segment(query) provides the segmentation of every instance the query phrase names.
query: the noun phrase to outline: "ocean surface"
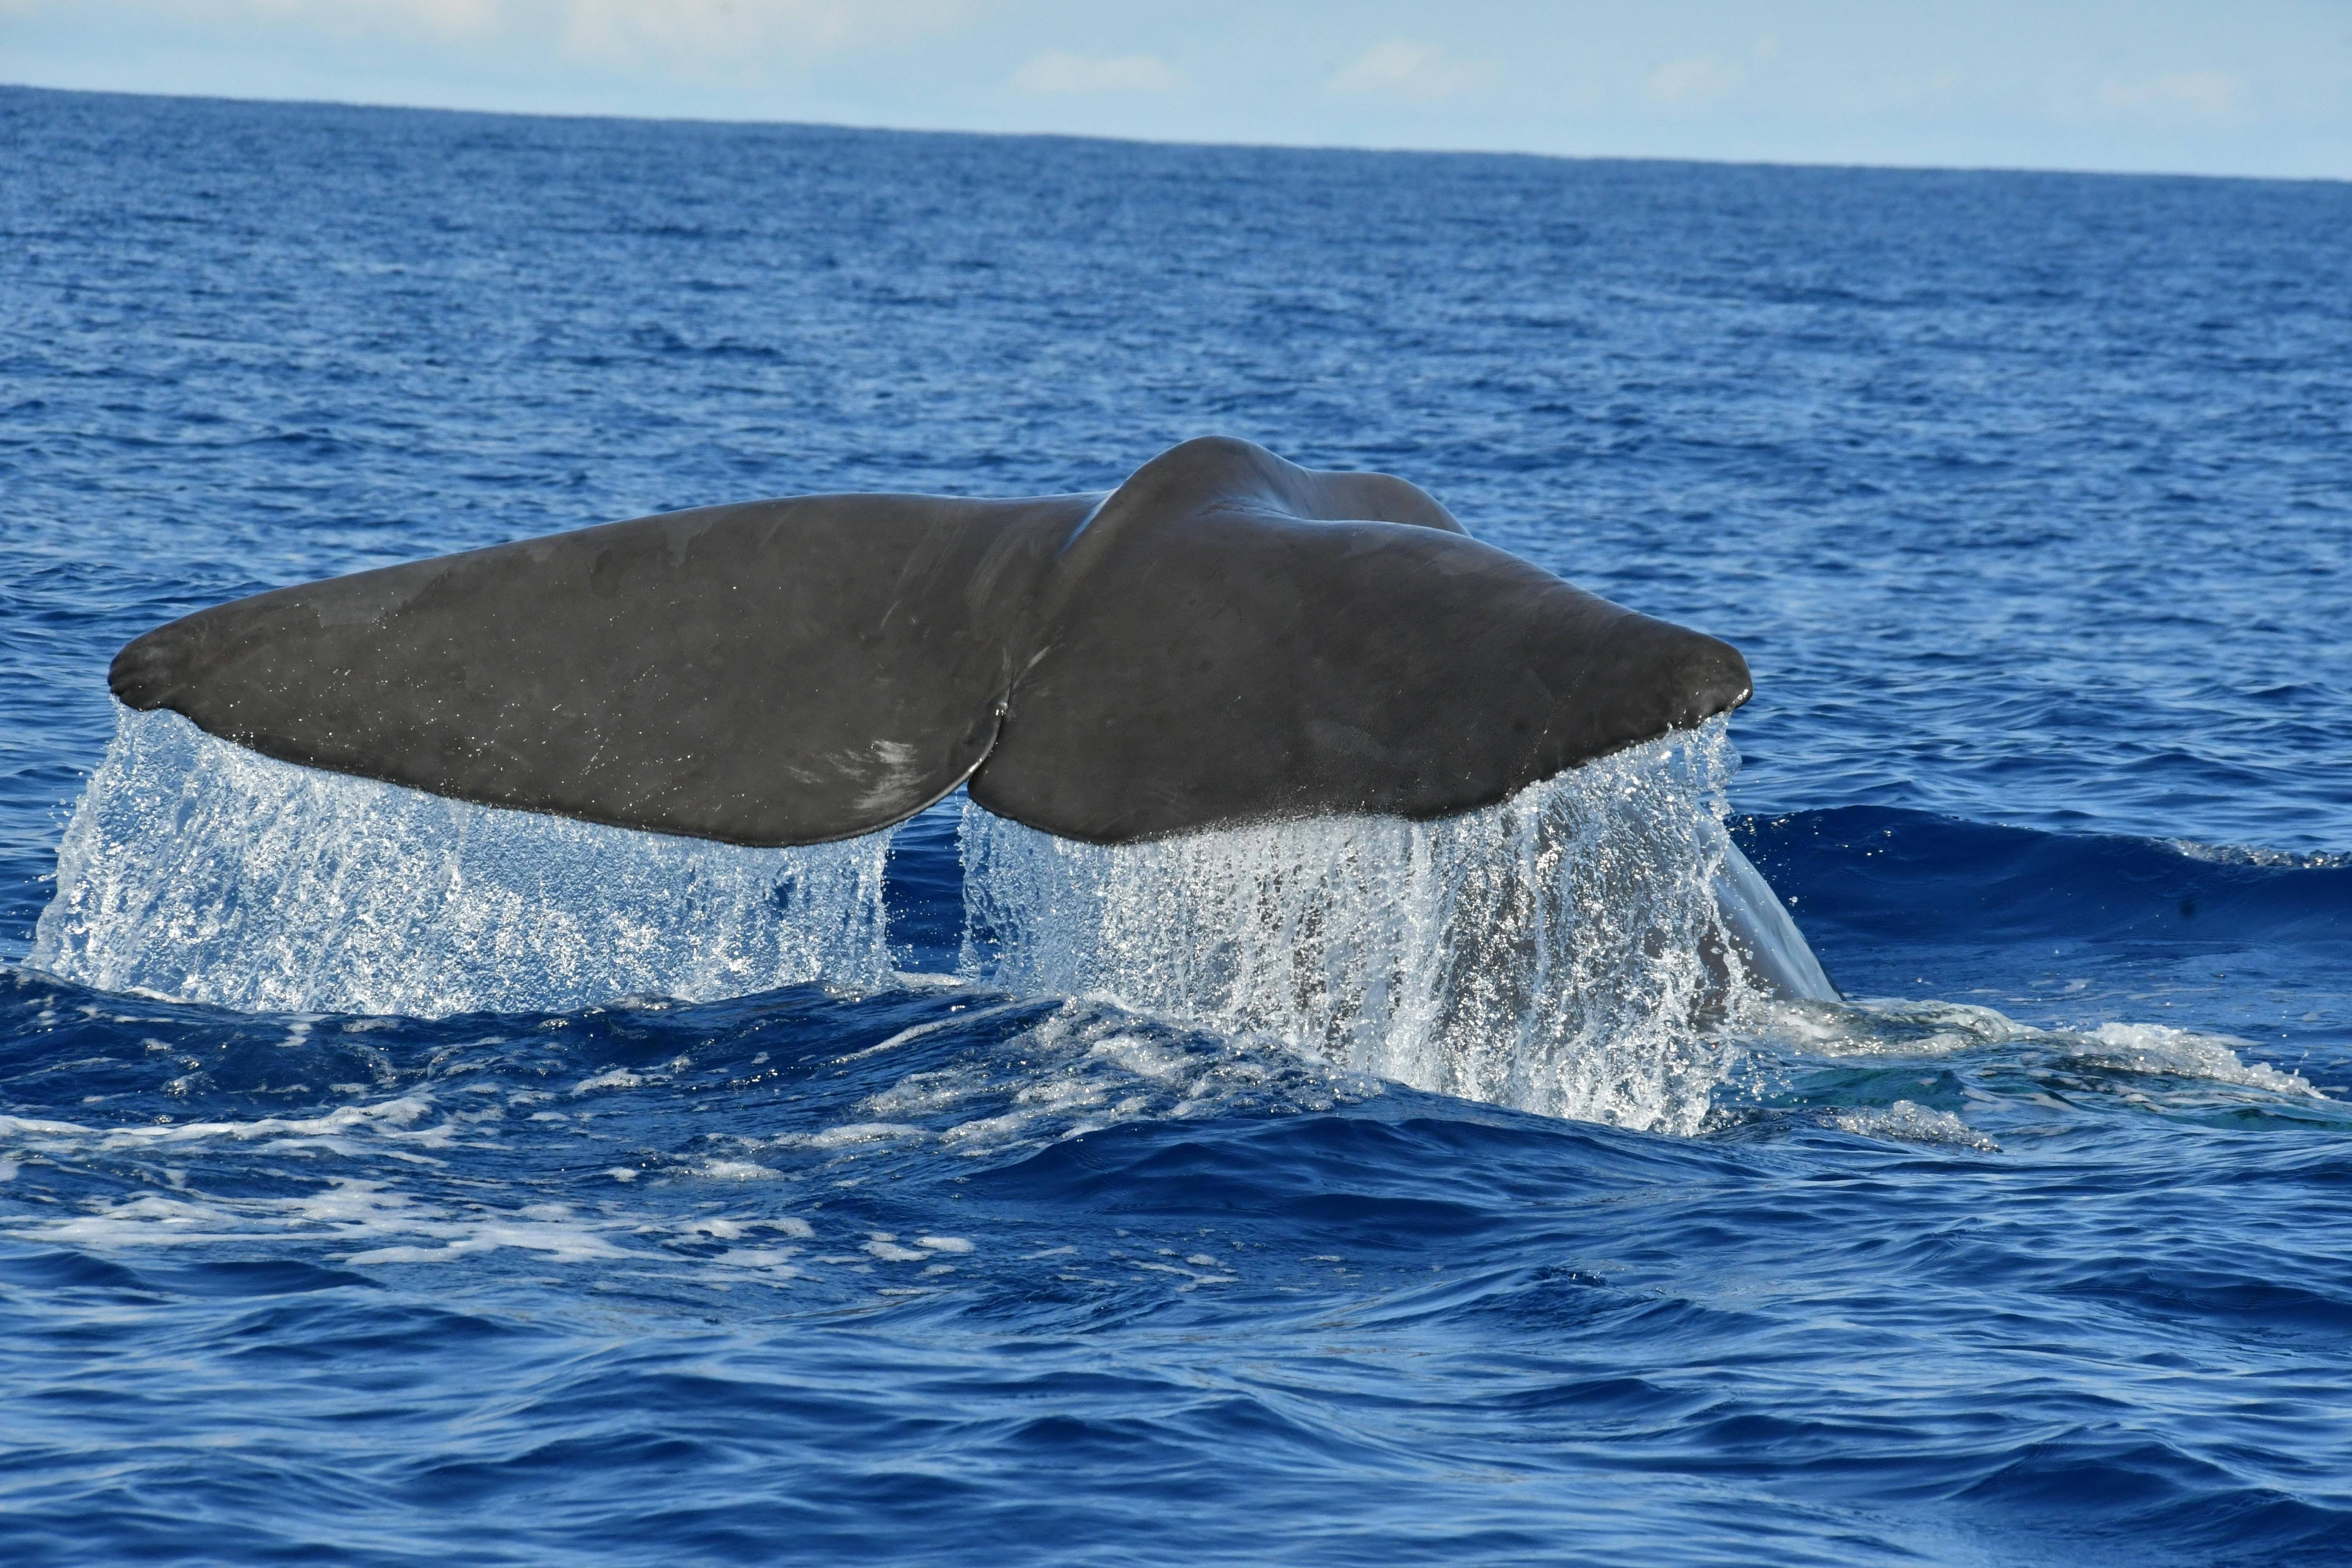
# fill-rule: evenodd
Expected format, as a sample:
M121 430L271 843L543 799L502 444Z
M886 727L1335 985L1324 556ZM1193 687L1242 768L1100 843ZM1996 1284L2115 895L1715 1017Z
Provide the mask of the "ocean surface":
M1600 163L501 117L0 90L0 1561L48 1563L2345 1563L2352 1537L2352 186L2209 180ZM745 851L483 810L270 763L108 697L113 650L163 620L260 589L647 511L859 488L1011 496L1110 488L1168 444L1210 432L1420 482L1479 534L1623 603L1738 644L1758 693L1727 725L1619 756L1453 824L1303 823L1105 852L1056 844L951 799L890 835L810 851ZM1776 887L1847 1002L1775 1004L1725 969L1710 921L1732 845Z

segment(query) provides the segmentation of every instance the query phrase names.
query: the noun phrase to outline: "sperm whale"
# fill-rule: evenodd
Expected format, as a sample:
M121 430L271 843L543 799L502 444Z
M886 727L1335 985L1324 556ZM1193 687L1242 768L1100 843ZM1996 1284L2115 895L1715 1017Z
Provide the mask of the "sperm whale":
M134 639L112 662L110 687L128 708L175 710L209 732L272 757L477 802L752 846L805 845L869 833L907 818L963 784L986 809L1061 837L1109 845L1250 822L1339 812L1443 817L1490 804L1568 768L1735 708L1751 693L1747 664L1727 643L1612 605L1478 539L1417 486L1383 474L1309 471L1241 440L1210 437L1163 452L1112 492L1002 500L878 493L816 496L706 508L593 527L268 592L195 613Z

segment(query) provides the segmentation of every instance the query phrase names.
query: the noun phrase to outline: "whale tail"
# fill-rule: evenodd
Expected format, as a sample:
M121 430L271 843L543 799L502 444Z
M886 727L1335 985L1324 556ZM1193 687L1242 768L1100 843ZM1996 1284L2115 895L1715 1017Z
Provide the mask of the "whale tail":
M115 658L110 682L127 707L178 710L206 731L272 757L487 804L746 845L807 845L872 832L911 816L966 782L985 808L1060 837L1115 844L1259 820L1346 812L1440 817L1489 804L1570 767L1737 707L1751 689L1745 660L1727 644L1606 602L1466 533L1436 500L1401 479L1303 469L1248 443L1210 437L1171 448L1112 493L991 501L890 494L824 496L709 508L595 527L274 591L200 612L138 637Z

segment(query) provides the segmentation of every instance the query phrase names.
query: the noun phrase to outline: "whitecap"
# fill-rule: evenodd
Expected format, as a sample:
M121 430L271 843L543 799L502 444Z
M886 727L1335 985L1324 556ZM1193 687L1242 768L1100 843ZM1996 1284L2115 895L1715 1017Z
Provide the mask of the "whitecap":
M2235 1037L2195 1032L2159 1025L2118 1023L2101 1024L2074 1053L2080 1059L2132 1071L2183 1077L2291 1095L2326 1098L2299 1074L2244 1060L2236 1053L2252 1043Z

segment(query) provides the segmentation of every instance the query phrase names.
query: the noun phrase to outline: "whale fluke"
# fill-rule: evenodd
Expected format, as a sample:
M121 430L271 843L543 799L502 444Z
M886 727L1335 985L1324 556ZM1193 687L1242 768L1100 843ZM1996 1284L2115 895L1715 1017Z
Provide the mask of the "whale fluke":
M1487 805L1567 768L1737 707L1751 689L1746 662L1728 644L1617 606L1467 534L1433 498L1391 476L1308 471L1244 441L1204 437L1162 453L1112 492L1000 501L862 493L721 506L620 522L273 591L199 612L139 637L115 658L110 682L128 707L174 709L208 731L272 757L487 804L746 845L797 846L869 833L911 816L964 782L986 809L1064 837L1114 844L1255 820L1336 812L1441 817Z

